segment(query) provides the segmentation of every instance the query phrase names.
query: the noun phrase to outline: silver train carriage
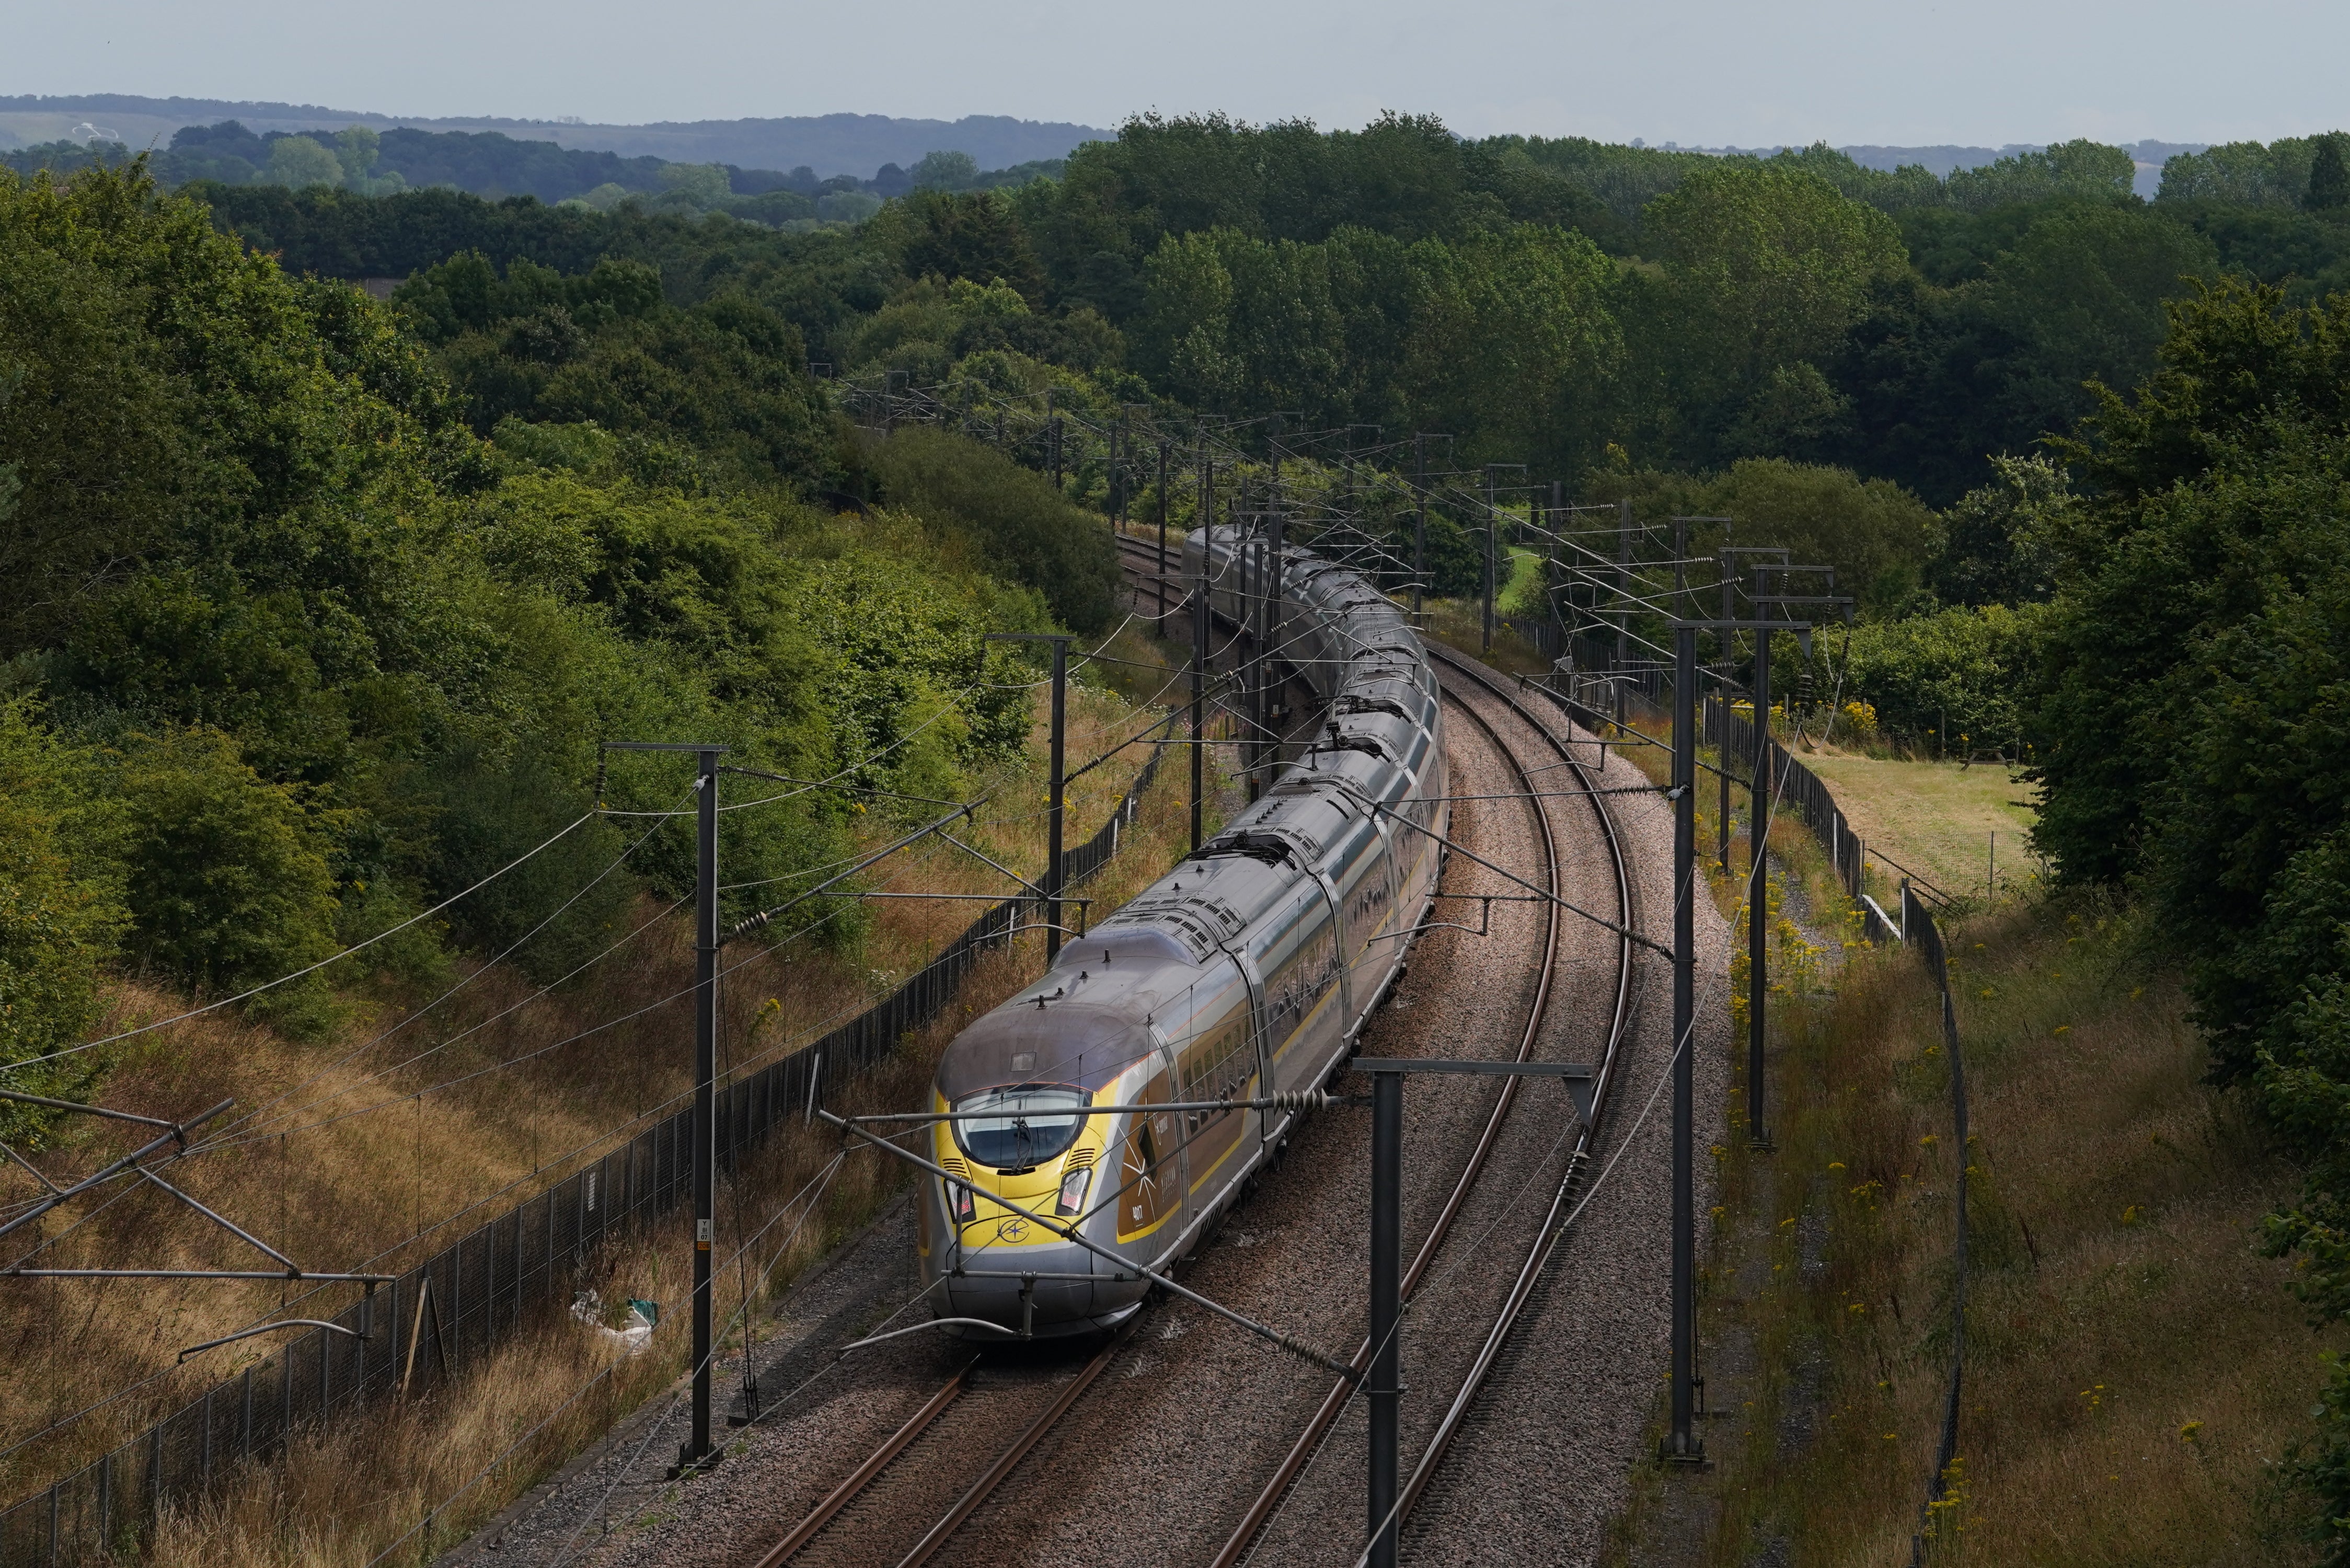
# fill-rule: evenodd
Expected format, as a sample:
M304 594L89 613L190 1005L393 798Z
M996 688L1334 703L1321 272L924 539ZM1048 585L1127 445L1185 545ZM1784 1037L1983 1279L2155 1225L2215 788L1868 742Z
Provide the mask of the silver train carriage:
M1120 1258L1162 1270L1188 1253L1286 1141L1294 1112L1253 1110L1087 1114L1087 1106L1251 1098L1319 1086L1339 1064L1396 974L1436 888L1449 819L1439 688L1426 650L1406 618L1358 574L1295 548L1281 551L1271 646L1295 678L1311 688L1325 723L1302 756L1201 850L1063 950L1045 975L971 1025L946 1049L934 1081L931 1111L987 1114L932 1127L929 1157L953 1179L926 1178L918 1209L920 1262L935 1313L1041 1337L1111 1329L1138 1309L1148 1287L1138 1276L1004 1207L1000 1199L1072 1228ZM1237 626L1269 566L1264 543L1220 527L1194 531L1185 549L1185 572L1210 575L1215 617Z

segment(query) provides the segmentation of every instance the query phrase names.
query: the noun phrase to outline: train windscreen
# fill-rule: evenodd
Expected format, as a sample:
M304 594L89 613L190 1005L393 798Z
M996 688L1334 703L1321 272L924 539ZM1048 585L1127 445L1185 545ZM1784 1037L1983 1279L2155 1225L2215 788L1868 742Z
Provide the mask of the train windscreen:
M958 1101L952 1108L960 1114L986 1113L953 1123L957 1141L972 1162L1005 1172L1024 1171L1059 1156L1073 1143L1083 1125L1090 1096L1078 1089L1047 1085L1024 1085L987 1090Z

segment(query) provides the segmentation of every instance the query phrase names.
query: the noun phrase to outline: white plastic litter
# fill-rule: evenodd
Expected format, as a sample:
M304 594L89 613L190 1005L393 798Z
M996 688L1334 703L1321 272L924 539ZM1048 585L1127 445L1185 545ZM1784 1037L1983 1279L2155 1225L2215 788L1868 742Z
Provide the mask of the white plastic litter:
M650 1342L654 1326L639 1305L631 1301L627 1327L619 1329L608 1328L601 1321L602 1304L598 1293L588 1291L578 1293L570 1310L573 1316L605 1340L619 1356L632 1356L641 1352Z

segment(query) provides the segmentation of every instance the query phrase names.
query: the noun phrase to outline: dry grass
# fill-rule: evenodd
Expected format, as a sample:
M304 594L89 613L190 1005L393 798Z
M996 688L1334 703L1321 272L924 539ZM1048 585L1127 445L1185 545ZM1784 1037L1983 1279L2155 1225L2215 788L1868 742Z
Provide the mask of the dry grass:
M2211 1088L2174 978L2137 971L2127 933L2098 911L2017 898L1948 925L1970 1094L1970 1303L1966 1380L1950 1502L1923 1513L1947 1388L1955 1172L1949 1075L1933 984L1907 950L1835 950L1851 919L1819 847L1799 823L1774 830L1773 1154L1745 1146L1742 1061L1714 1154L1722 1182L1700 1301L1713 1402L1733 1417L1709 1443L1718 1469L1701 1479L1643 1468L1610 1561L1679 1564L1903 1563L1921 1529L1929 1563L2099 1564L2302 1563L2270 1467L2304 1422L2325 1345L2282 1292L2285 1269L2251 1252L2254 1221L2295 1180L2233 1098ZM1862 831L1906 832L1911 846L1973 837L1975 820L2021 794L2003 771L1830 757L1820 770ZM1746 863L1742 830L1715 897L1730 910ZM1699 791L1700 850L1711 855L1717 791Z
M404 1539L420 1560L464 1535L689 1368L690 1317L671 1310L642 1355L615 1360L604 1343L561 1314L551 1314L453 1383L411 1405L390 1401L328 1429L306 1431L283 1462L253 1466L211 1499L165 1516L150 1548L151 1559L178 1564L362 1564ZM788 1129L721 1189L713 1310L728 1345L739 1345L745 1279L755 1300L769 1298L868 1218L902 1184L899 1168L868 1151L839 1162L837 1138ZM646 1233L605 1246L583 1268L577 1284L616 1303L634 1296L681 1304L690 1222L680 1213ZM954 1023L945 1019L907 1042L891 1060L850 1085L836 1103L845 1113L895 1108L916 1100ZM1017 950L986 960L963 993L976 1000L1013 988L1027 967ZM785 1222L760 1232L786 1200L805 1195Z
M338 1065L335 1061L404 1014L389 1002L356 1007L340 1039L303 1046L224 1013L144 1035L120 1054L106 1083L108 1103L174 1115L234 1096L241 1114L266 1106L241 1137L174 1167L173 1179L312 1268L400 1270L614 1146L678 1104L691 1064L691 1016L682 997L617 1029L571 1041L584 1028L681 992L691 982L691 926L645 905L646 933L568 989L539 999L512 972L486 971L452 1005ZM443 1532L484 1518L681 1369L682 1314L667 1315L651 1351L615 1370L601 1369L591 1336L559 1316L418 1407L386 1410L304 1440L287 1465L257 1469L205 1507L167 1521L157 1556L172 1562L362 1563L528 1428L549 1423L437 1522ZM16 1282L0 1292L0 1497L18 1498L81 1465L271 1349L254 1340L172 1368L177 1348L276 1314L279 1284ZM889 901L855 951L827 953L794 944L752 958L722 986L723 1065L740 1073L795 1047L885 993L971 921L983 905ZM61 1212L42 1261L57 1265L249 1266L239 1244L151 1190ZM912 1104L960 1018L1008 994L1039 962L1040 941L1028 936L974 971L956 1010L847 1094L878 1108ZM1188 843L1185 769L1170 765L1149 794L1121 853L1084 892L1103 914L1156 877ZM896 1189L899 1177L868 1154L847 1162L827 1192L821 1220L774 1257L780 1230L761 1244L770 1289L779 1288ZM1044 862L1043 702L1026 763L1002 775L972 842L1030 876ZM753 1229L834 1157L830 1140L785 1137L764 1154L721 1200L722 1241L741 1212ZM682 1220L600 1257L582 1288L677 1303ZM887 862L889 888L1002 894L1004 878L947 846L931 845ZM1073 767L1128 738L1149 722L1114 690L1073 691L1068 753ZM1085 775L1069 791L1071 846L1100 826L1150 753L1136 745ZM103 1125L74 1127L42 1160L57 1172L90 1169L130 1142ZM127 982L115 1001L118 1022L172 1012L177 1000ZM1123 659L1159 659L1159 647L1130 628L1107 650ZM27 1442L96 1398L137 1385L136 1393ZM327 1315L348 1299L331 1288L295 1315ZM721 1316L737 1303L740 1277L722 1270ZM1125 671L1146 696L1162 680Z
M1985 835L2016 835L2016 882L2002 861L2001 908L1949 927L1970 1094L1970 1301L1966 1381L1950 1503L1924 1517L1949 1374L1954 1177L1950 1081L1933 985L1907 950L1865 948L1823 850L1800 821L1773 831L1773 1154L1745 1146L1742 1030L1716 1158L1722 1187L1700 1284L1703 1341L1751 1346L1751 1371L1711 1377L1715 1402L1734 1401L1742 1417L1702 1479L1643 1467L1609 1560L1640 1563L1905 1563L1922 1528L1929 1563L2194 1565L2307 1562L2270 1468L2298 1432L2324 1374L2317 1356L2343 1335L2313 1332L2282 1290L2287 1269L2251 1251L2254 1221L2296 1181L2233 1096L2211 1088L2175 978L2136 971L2127 933L2096 911L2050 907L2022 875L2030 808L2006 769L1807 754L1858 830L1954 891L1981 888ZM1735 912L1749 857L1742 792L1733 790L1729 875L1711 877L1718 907ZM1704 774L1697 797L1700 859L1716 865L1719 785ZM1664 783L1668 753L1631 744L1621 754ZM1743 1002L1743 940L1734 947L1733 1012ZM1475 606L1454 617L1475 645Z
M2282 1292L2285 1267L2252 1254L2252 1222L2293 1180L2233 1099L2201 1083L2204 1059L2169 978L2132 973L2118 929L2037 904L1960 925L1951 934L1970 1094L1970 1306L1954 1501L1928 1525L1928 1560L1950 1563L2211 1564L2299 1562L2268 1469L2303 1423L2325 1345ZM1898 950L1853 960L1831 996L1791 997L1780 1015L1775 1155L1721 1147L1724 1209L1706 1270L1705 1339L1750 1335L1758 1368L1738 1393L1752 1416L1702 1482L1648 1480L1627 1542L1655 1527L1664 1487L1701 1487L1706 1547L1670 1561L1735 1564L1776 1537L1804 1564L1877 1564L1906 1561L1925 1500L1948 1378L1954 1176L1948 1070L1930 979Z

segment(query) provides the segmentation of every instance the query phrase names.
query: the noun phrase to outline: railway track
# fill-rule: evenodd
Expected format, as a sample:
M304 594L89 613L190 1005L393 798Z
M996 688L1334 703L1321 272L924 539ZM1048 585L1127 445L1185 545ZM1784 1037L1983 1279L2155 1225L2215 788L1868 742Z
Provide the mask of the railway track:
M786 1563L898 1563L899 1568L916 1568L934 1556L1106 1369L1126 1335L1114 1334L1072 1373L1063 1366L1033 1376L994 1374L1000 1386L980 1390L968 1407L957 1408L988 1373L976 1355L968 1359L904 1422L756 1563L756 1568L783 1568ZM966 1482L950 1456L955 1446L984 1441L1009 1428L1009 1441L998 1439L993 1462ZM947 1450L898 1470L898 1461L927 1438L931 1449Z
M1612 1000L1590 1123L1580 1127L1568 1160L1503 1301L1434 1431L1412 1465L1401 1493L1400 1514L1409 1521L1482 1389L1503 1359L1562 1239L1561 1228L1581 1189L1632 1023L1634 943L1619 934ZM1522 789L1531 795L1539 792L1527 763L1463 692L1473 689L1514 716L1545 750L1544 771L1564 771L1583 791L1612 872L1618 925L1637 929L1638 911L1624 840L1592 774L1543 715L1484 667L1432 640L1429 643L1448 697L1509 762ZM1243 1561L1256 1537L1326 1438L1350 1397L1349 1384L1337 1380L1211 1562L1221 1568ZM1447 1199L1404 1275L1401 1294L1408 1308L1480 1178L1523 1080L1509 1079ZM1550 905L1541 978L1514 1057L1529 1060L1548 1011L1561 911ZM1161 580L1157 541L1118 535L1118 546L1139 598ZM1536 810L1551 893L1558 893L1558 854L1548 811ZM1166 589L1170 609L1180 602L1180 556L1170 547ZM1350 1365L1357 1375L1367 1369L1371 1347L1365 1340Z
M1002 1354L966 1360L755 1563L755 1568L835 1563L920 1564L938 1555L1079 1402L1133 1336L1146 1314L1078 1365L1045 1350L1042 1362L1022 1366ZM1534 767L1560 764L1588 789L1586 770L1533 711L1478 667L1433 644L1450 708L1487 738L1523 794L1538 792ZM1417 1502L1538 1280L1555 1217L1580 1178L1593 1132L1584 1128L1544 1223L1434 1438L1413 1468L1406 1505ZM1406 1303L1427 1279L1488 1168L1520 1096L1522 1080L1506 1079L1403 1278ZM1213 1560L1220 1566L1241 1559L1346 1408L1350 1385L1341 1379L1333 1386ZM1556 902L1541 907L1537 974L1514 1052L1515 1060L1532 1059L1549 1019L1564 915ZM1597 1089L1603 1106L1631 1010L1631 942L1619 938L1613 1001ZM1587 797L1614 874L1620 923L1632 924L1636 914L1623 846L1600 796ZM1535 801L1532 815L1547 891L1560 895L1561 857L1551 813ZM1156 588L1156 543L1120 537L1120 555L1140 597ZM1526 758L1480 706L1480 699L1508 711L1548 748L1539 759ZM1350 1363L1358 1375L1368 1366L1372 1348L1366 1338ZM1170 607L1180 602L1176 584L1170 580ZM973 1466L973 1454L992 1455L984 1466Z
M1614 997L1596 1083L1593 1120L1579 1129L1567 1166L1510 1289L1432 1437L1413 1463L1401 1495L1400 1514L1408 1521L1511 1336L1552 1254L1558 1224L1579 1187L1632 1020L1633 942L1619 934ZM1596 787L1588 769L1548 725L1488 671L1440 644L1430 642L1448 696L1511 763L1527 794L1538 791L1527 763L1503 738L1500 729L1461 693L1476 689L1519 719L1584 791ZM1213 1568L1227 1568L1244 1561L1256 1538L1330 1431L1353 1392L1341 1380L1331 1390L1212 1560ZM1407 1310L1483 1168L1484 1160L1513 1103L1513 1092L1523 1080L1510 1079L1473 1156L1404 1277L1403 1296ZM1617 924L1632 928L1638 919L1627 854L1603 796L1586 795L1608 856L1616 886ZM1546 967L1544 981L1514 1058L1529 1060L1551 996ZM1552 867L1551 892L1557 893L1557 861L1548 810L1536 810ZM1370 1347L1367 1340L1352 1364L1358 1374L1367 1367ZM1551 905L1549 946L1555 954L1559 909Z

